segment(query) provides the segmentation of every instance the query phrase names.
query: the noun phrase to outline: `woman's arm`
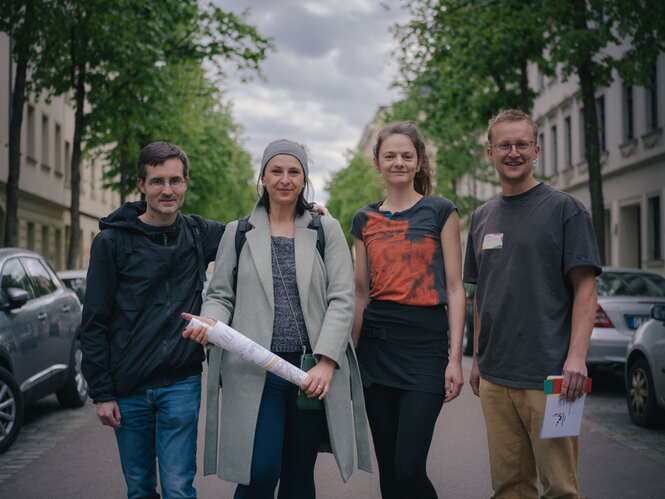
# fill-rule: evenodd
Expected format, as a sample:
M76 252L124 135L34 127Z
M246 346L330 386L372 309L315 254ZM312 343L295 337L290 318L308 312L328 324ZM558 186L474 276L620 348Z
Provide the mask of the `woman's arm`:
M459 219L456 210L448 217L441 232L441 241L446 280L446 288L448 303L448 310L450 349L448 366L446 370L445 379L446 402L451 401L459 395L463 384L463 377L461 365L462 355L462 345L465 316L465 306L466 298L462 280L462 261Z
M349 339L354 313L353 286L353 270L350 252L340 225L336 220L327 217L321 219L326 239L324 263L326 271L326 285L325 294L327 301L323 319L316 343L312 344L313 352L317 357L326 356L339 365L345 354Z
M301 386L309 396L318 396L321 400L327 395L334 372L336 366L340 364L346 352L354 313L352 266L349 250L344 235L338 222L333 219L322 220L326 240L324 264L326 268L327 280L326 292L327 300L325 314L317 340L316 345L312 345L314 354L320 359L317 365L308 371L308 376Z
M355 314L351 336L355 347L357 345L362 325L364 311L370 301L369 294L369 273L366 248L363 241L354 236L354 247L356 255L355 278Z

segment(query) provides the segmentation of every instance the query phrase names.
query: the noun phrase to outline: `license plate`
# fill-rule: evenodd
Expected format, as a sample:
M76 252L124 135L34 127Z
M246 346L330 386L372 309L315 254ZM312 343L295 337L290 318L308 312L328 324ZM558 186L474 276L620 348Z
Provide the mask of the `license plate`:
M648 316L629 316L628 319L628 324L631 329L636 329L643 324L649 320L651 318Z

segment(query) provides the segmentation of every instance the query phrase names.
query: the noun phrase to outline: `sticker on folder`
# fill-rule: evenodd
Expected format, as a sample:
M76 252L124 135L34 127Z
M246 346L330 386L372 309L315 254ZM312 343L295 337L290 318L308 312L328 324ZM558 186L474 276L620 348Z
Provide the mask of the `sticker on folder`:
M482 250L495 249L502 249L503 245L503 239L504 233L493 233L491 234L486 234L483 239Z
M571 436L578 436L580 432L581 422L586 394L571 403L560 397L563 376L554 376L548 376L544 383L544 391L547 396L545 412L543 423L540 434L541 438L551 438ZM591 391L591 379L588 378L585 390L587 393Z

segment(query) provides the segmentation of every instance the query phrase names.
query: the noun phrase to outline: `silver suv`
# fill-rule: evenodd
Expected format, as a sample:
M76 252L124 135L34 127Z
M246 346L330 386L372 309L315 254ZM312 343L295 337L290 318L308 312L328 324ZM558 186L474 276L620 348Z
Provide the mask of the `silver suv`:
M7 450L17 437L22 423L24 406L52 393L56 393L59 402L66 407L80 407L86 402L88 390L87 384L81 372L81 349L80 344L81 304L75 293L64 286L48 263L39 255L31 251L13 248L2 248L0 255L0 452Z
M665 420L665 305L654 305L651 309L651 319L638 328L629 345L625 369L626 393L629 412L631 419L636 425L648 427L662 425Z

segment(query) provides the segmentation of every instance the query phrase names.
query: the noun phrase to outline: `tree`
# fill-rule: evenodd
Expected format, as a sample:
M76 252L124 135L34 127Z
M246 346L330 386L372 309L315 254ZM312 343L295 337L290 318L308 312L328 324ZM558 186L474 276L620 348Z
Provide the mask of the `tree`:
M133 165L141 148L151 141L166 140L177 144L185 150L190 160L190 181L184 209L213 219L226 220L238 218L251 209L256 197L250 154L238 145L238 126L234 123L229 109L221 103L221 97L216 88L205 75L201 66L195 60L176 65L164 65L159 68L160 91L151 96L147 104L120 123L133 132L127 136L126 147L102 147L98 149L110 167L105 173L106 186L118 190L124 188L126 193L137 190L135 175L125 174L125 184L116 180L120 174L119 170L128 162L122 155L127 154L131 156ZM96 139L100 143L108 139L104 136Z
M516 107L529 113L535 93L528 85L527 71L529 63L536 64L541 72L550 77L560 76L565 80L574 75L579 79L581 100L583 105L585 138L592 216L601 255L604 260L604 214L598 121L596 113L596 92L617 74L628 83L649 86L656 58L665 48L665 3L657 0L624 1L620 0L538 0L534 1L516 0L497 1L487 0L415 0L409 3L412 18L406 25L395 28L401 48L402 85L407 99L394 107L403 116L415 117L424 111L425 119L421 122L424 133L438 147L437 166L451 171L444 180L454 199L456 182L465 173L475 174L473 163L464 160L477 149L474 143L490 117L501 109ZM631 46L620 58L613 58L605 49L613 44L620 45L625 41Z
M592 220L598 243L601 261L605 260L604 204L601 167L601 148L599 138L599 125L596 110L596 93L598 89L609 84L614 76L614 69L629 84L652 85L649 80L659 53L665 50L665 3L657 0L644 0L629 2L618 0L589 0L582 2L571 0L544 3L543 11L548 22L546 26L549 59L552 65L560 68L564 81L574 74L578 77L583 108L585 146L588 165ZM603 50L611 44L620 45L624 40L630 43L629 49L617 60Z
M542 53L545 41L538 20L539 13L533 9L534 2L523 0L510 0L499 2L472 0L464 2L452 0L416 0L409 3L411 18L406 24L396 26L395 33L399 41L400 85L405 91L405 100L394 104L395 118L416 120L435 150L436 180L435 192L445 195L457 203L463 215L479 204L474 196L460 194L459 183L468 174L485 180L489 178L488 169L478 138L490 118L501 108L516 107L529 112L535 93L528 85L527 67L530 60L543 64Z
M13 85L10 113L8 178L6 188L6 222L4 240L4 246L18 246L18 196L20 173L20 162L21 152L20 147L24 105L29 91L39 91L27 78L28 70L39 64L40 57L49 46L44 39L44 22L50 23L59 22L56 11L52 11L42 0L28 0L21 2L10 0L0 0L0 30L8 34L11 40L13 62L17 65ZM43 50L37 49L45 46Z
M350 247L353 243L353 238L350 233L353 216L360 207L370 203L379 201L385 197L385 189L382 181L375 169L371 160L364 156L361 151L349 151L350 159L349 165L343 169L334 173L331 180L327 183L326 189L330 196L327 207L340 223Z
M124 94L149 98L143 85L154 74L152 67L179 61L208 60L218 69L226 61L233 61L238 67L255 69L270 44L251 27L244 24L239 17L225 12L211 4L202 10L196 0L124 0L110 3L100 0L55 0L49 3L66 11L66 21L49 26L49 39L56 41L59 51L54 51L35 73L36 79L55 94L74 93L75 125L71 164L71 227L67 261L67 268L76 267L80 240L80 164L83 142L90 131L90 112L86 112L85 104L96 100L87 96L95 91L108 97L118 97L126 87L138 82L140 88ZM109 135L109 140L120 144L125 170L128 161L130 130L118 124L128 116L121 113L109 122L116 122L116 135ZM129 106L117 106L120 111L128 113Z

